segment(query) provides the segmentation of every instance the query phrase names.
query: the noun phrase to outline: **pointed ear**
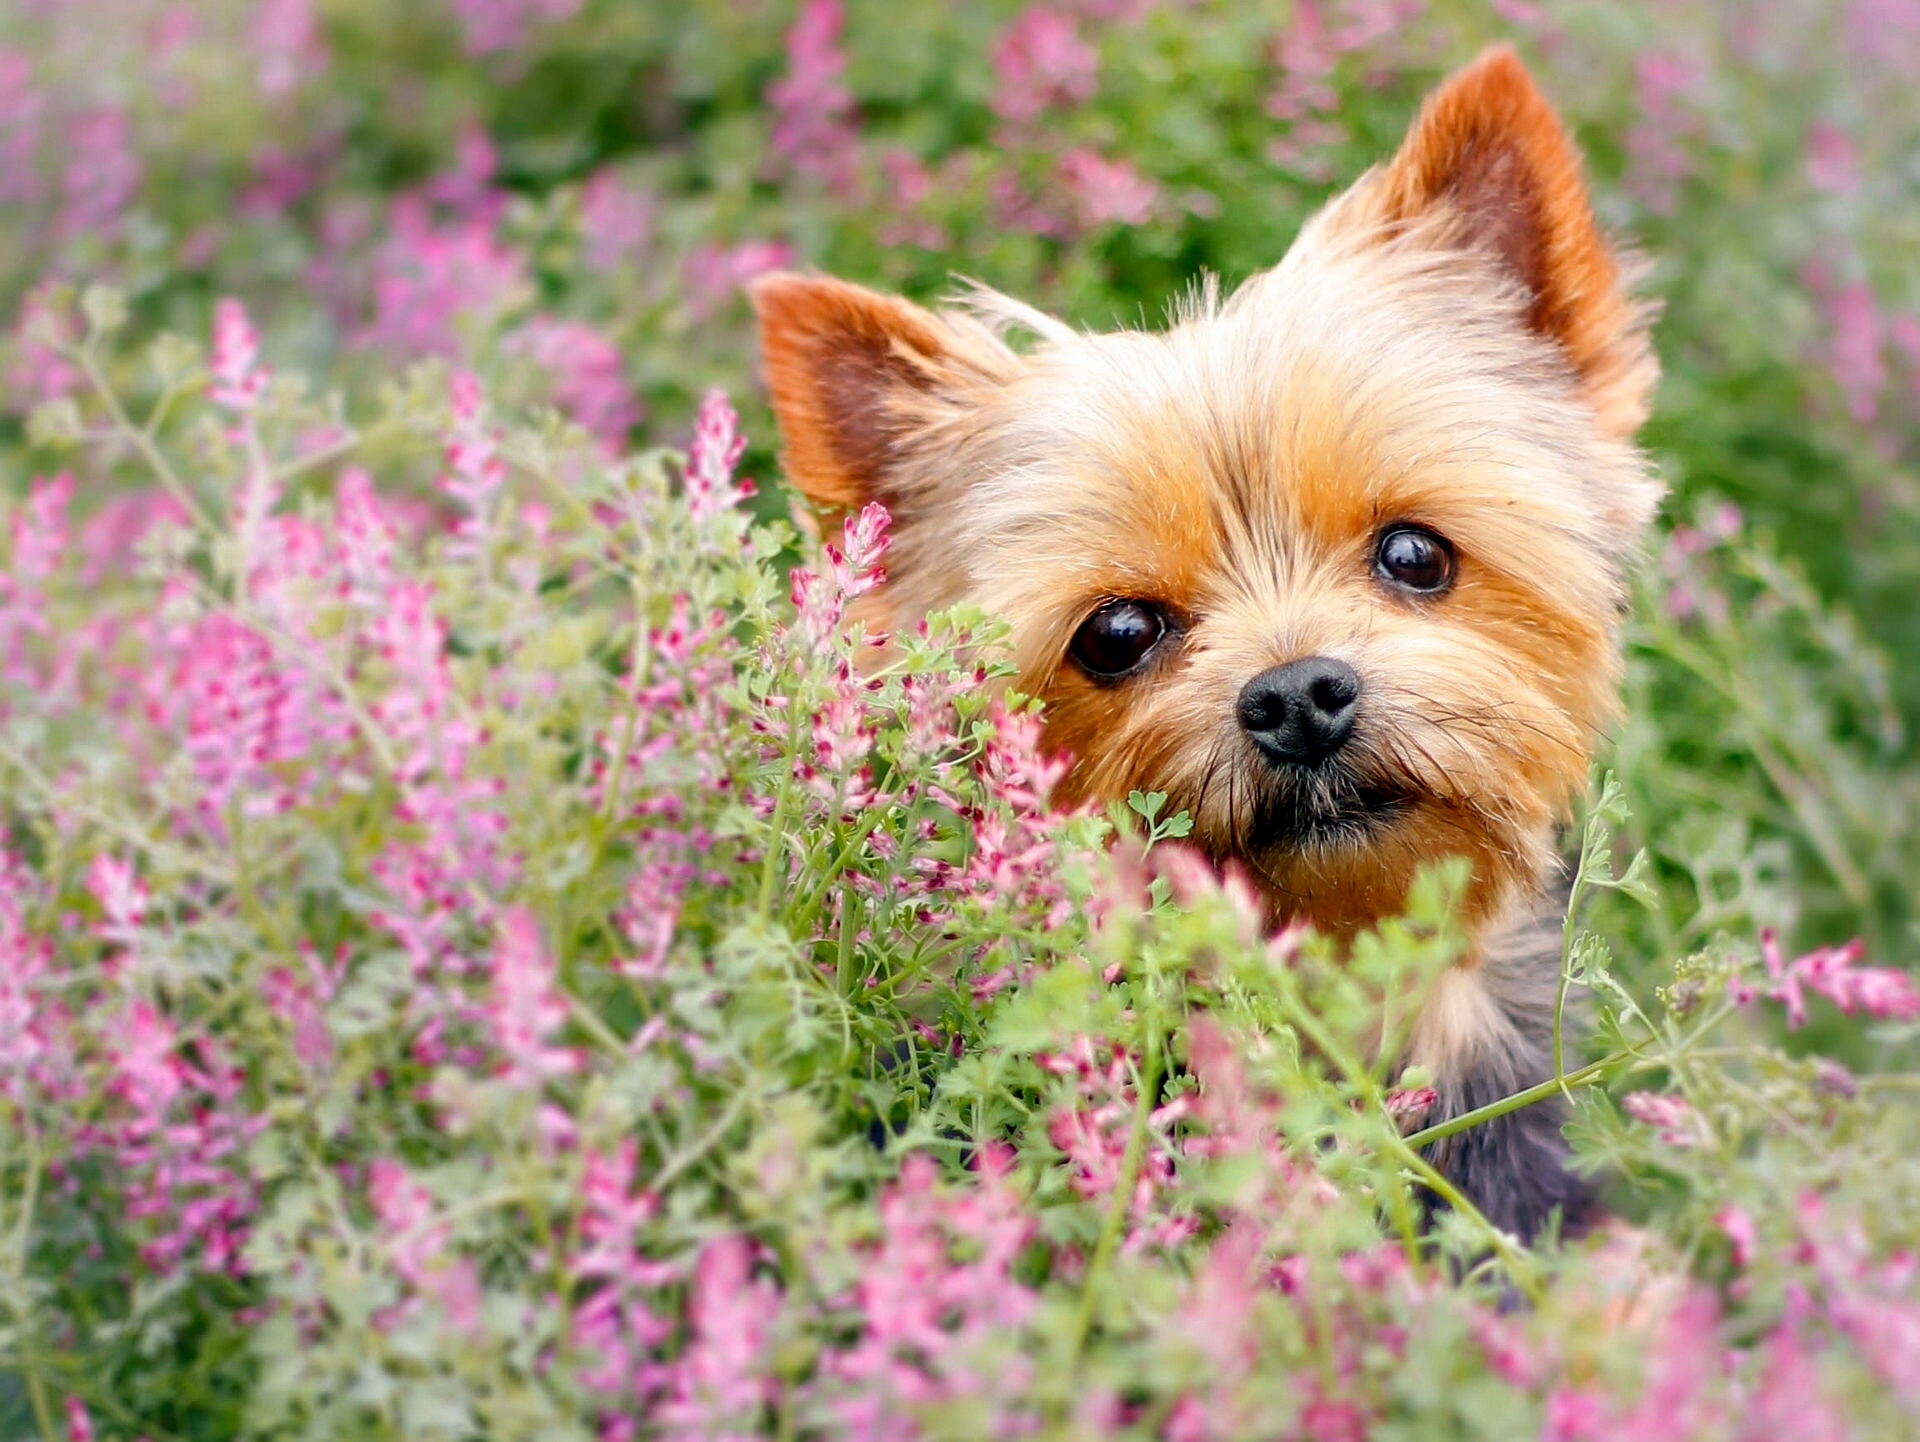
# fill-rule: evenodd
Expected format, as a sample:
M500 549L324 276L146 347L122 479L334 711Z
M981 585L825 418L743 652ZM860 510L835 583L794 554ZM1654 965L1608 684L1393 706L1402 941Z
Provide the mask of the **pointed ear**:
M764 371L784 444L785 473L815 504L828 508L856 507L872 499L898 503L889 479L899 466L903 445L940 412L942 400L979 368L981 337L908 301L829 278L775 272L752 283L751 297L758 318Z
M1441 223L1449 237L1488 251L1528 298L1526 321L1535 332L1560 344L1605 427L1626 436L1643 421L1657 369L1648 338L1650 309L1633 301L1619 262L1595 224L1578 154L1550 105L1510 48L1490 48L1433 93L1379 181L1385 221L1403 227L1428 219Z

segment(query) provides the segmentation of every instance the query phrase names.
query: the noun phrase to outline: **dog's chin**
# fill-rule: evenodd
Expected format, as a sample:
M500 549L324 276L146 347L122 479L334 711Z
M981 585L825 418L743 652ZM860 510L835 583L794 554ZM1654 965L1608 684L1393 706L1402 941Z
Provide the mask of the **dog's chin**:
M1250 834L1243 838L1252 848L1271 855L1348 853L1370 847L1411 814L1418 799L1405 789L1338 768L1283 767L1273 770L1262 789Z

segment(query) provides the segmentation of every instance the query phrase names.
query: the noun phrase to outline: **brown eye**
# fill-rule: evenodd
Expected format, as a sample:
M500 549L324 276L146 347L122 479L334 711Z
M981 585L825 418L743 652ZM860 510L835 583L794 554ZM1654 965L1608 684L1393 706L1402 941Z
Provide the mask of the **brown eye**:
M1374 562L1375 573L1384 580L1405 590L1423 594L1436 594L1446 589L1454 577L1454 556L1450 545L1436 533L1416 526L1396 526L1383 531L1377 543Z
M1144 602L1122 600L1107 603L1084 622L1072 640L1069 652L1076 663L1093 677L1104 680L1118 679L1142 665L1166 632L1166 623L1160 612Z

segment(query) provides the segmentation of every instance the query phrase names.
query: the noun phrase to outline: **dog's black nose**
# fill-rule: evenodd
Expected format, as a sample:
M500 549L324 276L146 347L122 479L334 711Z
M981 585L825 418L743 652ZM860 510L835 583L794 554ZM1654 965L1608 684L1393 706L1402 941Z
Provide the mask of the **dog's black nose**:
M1261 751L1272 761L1316 766L1340 749L1352 734L1361 685L1357 673L1345 662L1322 656L1296 660L1260 673L1244 686L1237 701L1237 719Z

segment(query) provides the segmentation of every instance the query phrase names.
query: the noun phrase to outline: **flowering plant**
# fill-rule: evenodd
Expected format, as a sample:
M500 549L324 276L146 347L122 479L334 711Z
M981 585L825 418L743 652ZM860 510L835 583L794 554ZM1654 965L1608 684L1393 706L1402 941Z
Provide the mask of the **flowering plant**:
M796 533L750 516L733 410L710 395L688 452L616 456L578 425L514 426L471 373L421 367L368 425L267 368L245 310L221 301L207 352L165 336L150 346L142 407L122 396L124 306L97 288L49 345L94 387L36 413L37 431L126 487L77 528L73 476L37 481L10 521L0 762L10 801L0 907L5 1349L23 1425L120 1435L1111 1436L1766 1436L1792 1425L1898 1436L1914 1402L1920 1285L1904 1247L1906 1075L1866 1075L1769 1045L1757 1009L1778 1002L1792 1027L1826 1004L1898 1027L1920 1015L1920 991L1846 947L1787 957L1720 938L1681 960L1655 1005L1613 978L1603 943L1570 921L1565 979L1595 995L1605 1054L1566 1071L1581 1154L1650 1225L1635 1239L1524 1250L1453 1194L1422 1149L1505 1105L1425 1129L1419 1077L1388 1078L1380 1032L1455 954L1449 870L1342 964L1310 934L1264 935L1251 894L1179 846L1185 823L1147 795L1105 817L1048 809L1057 775L986 618L954 611L882 646L845 609L882 578L888 517L871 506L779 580ZM1575 893L1645 885L1609 865L1622 792L1609 782L1594 805Z
M1911 956L1920 672L1888 663L1919 642L1911 391L1920 357L1911 245L1920 7L1907 0L1800 0L1761 7L1581 0L1054 0L981 3L269 0L17 2L0 21L0 1435L11 1437L944 1437L1729 1439L1911 1436L1920 1396ZM1318 199L1384 153L1436 72L1494 36L1518 41L1582 136L1605 218L1643 241L1667 376L1647 437L1677 495L1630 630L1628 710L1576 841L1558 1034L1574 1147L1617 1220L1594 1237L1523 1248L1446 1195L1426 1156L1493 1110L1429 1127L1426 1088L1373 1062L1454 947L1446 869L1343 967L1308 934L1264 935L1239 887L1180 849L1186 821L1146 794L1107 814L1059 814L1035 712L1013 691L994 618L954 611L883 643L847 617L885 571L888 518L872 508L824 540L788 511L749 374L742 283L797 262L931 297L959 270L1100 326L1157 305L1202 268L1235 280L1273 262Z

